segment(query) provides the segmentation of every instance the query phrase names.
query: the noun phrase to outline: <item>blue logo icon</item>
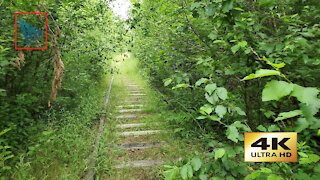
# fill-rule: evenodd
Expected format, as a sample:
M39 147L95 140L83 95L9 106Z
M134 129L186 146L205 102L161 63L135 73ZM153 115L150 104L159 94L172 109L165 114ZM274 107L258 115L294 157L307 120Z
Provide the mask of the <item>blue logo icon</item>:
M29 45L33 45L40 38L42 34L42 30L35 27L29 24L29 23L22 19L19 19L19 25L21 30L24 37L24 46Z

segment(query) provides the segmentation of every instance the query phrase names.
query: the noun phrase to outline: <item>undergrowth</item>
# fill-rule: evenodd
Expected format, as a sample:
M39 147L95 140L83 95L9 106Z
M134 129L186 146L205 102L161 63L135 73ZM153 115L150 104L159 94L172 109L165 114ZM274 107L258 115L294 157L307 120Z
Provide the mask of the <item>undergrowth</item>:
M87 96L83 96L79 102L78 107L70 111L52 111L48 113L48 117L42 121L48 120L49 124L44 130L32 138L33 140L27 152L19 156L20 161L19 162L14 169L14 172L11 178L18 179L79 179L85 172L89 155L92 149L92 145L94 142L96 125L98 122L98 117L101 110L107 83L105 81L97 86L92 86L89 88ZM58 115L62 122L56 123L55 119Z

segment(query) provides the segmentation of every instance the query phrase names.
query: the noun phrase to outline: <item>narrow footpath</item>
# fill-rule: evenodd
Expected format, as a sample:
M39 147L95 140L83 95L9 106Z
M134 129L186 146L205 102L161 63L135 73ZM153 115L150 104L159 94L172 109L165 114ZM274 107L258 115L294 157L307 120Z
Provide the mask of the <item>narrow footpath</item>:
M102 163L107 164L105 168L108 172L105 179L116 180L131 180L142 179L146 180L157 179L162 179L161 170L163 164L171 164L176 163L192 151L192 147L178 141L173 138L173 134L168 125L168 120L175 116L167 110L165 104L161 99L158 93L151 89L144 78L139 73L137 69L137 61L132 58L127 58L116 63L119 69L119 73L115 75L114 79L113 88L111 94L111 104L108 111L109 117L105 125L105 136L103 140L105 144L103 150L105 154L101 155L107 159Z

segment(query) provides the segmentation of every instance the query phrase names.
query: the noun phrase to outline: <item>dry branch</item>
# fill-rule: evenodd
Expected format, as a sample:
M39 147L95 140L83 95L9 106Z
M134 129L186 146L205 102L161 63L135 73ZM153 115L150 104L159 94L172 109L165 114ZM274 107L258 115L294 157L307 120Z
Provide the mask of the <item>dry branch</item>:
M52 43L54 56L53 59L54 73L54 77L52 83L52 90L50 98L48 103L48 107L51 107L51 105L56 99L57 94L58 90L59 89L61 88L63 73L64 75L64 64L61 58L61 53L59 47L58 48L57 37L59 36L60 32L61 31L57 28L56 27L55 33L52 38Z

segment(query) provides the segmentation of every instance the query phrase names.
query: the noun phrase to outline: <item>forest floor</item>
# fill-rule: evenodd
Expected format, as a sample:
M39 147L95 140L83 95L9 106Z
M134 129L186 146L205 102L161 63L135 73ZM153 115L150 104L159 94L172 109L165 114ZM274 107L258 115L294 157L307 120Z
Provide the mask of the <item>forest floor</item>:
M136 59L121 55L116 58L116 65L119 70L115 75L112 87L110 103L108 109L104 132L99 152L98 162L96 165L99 176L103 179L121 180L138 179L162 179L161 170L163 164L169 164L176 163L187 156L199 147L193 143L187 143L184 141L176 139L173 131L168 123L168 118L172 117L172 113L167 108L159 93L152 89L143 75L139 73Z

